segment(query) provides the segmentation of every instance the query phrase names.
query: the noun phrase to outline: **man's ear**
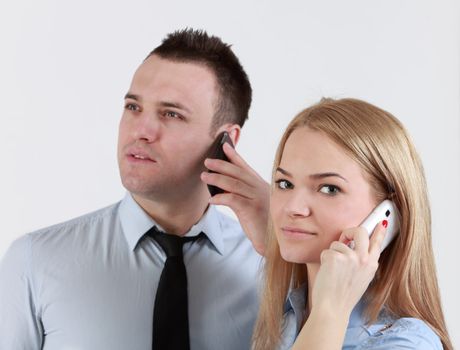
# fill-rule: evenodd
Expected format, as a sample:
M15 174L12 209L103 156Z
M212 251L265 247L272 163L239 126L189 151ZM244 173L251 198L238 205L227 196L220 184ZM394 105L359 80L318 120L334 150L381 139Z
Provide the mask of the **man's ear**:
M238 143L240 135L241 129L241 127L237 124L233 124L230 129L231 130L227 130L232 141L235 146Z
M229 134L230 139L231 139L235 147L238 142L240 136L241 128L238 124L226 124L221 126L218 130L215 137L225 131Z

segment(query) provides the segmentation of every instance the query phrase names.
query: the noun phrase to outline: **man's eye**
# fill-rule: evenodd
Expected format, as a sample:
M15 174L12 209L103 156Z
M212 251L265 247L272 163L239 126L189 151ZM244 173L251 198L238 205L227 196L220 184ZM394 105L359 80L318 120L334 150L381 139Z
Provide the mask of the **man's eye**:
M292 183L286 180L282 179L275 181L276 185L277 188L285 190L286 189L292 189L294 187Z
M139 111L139 106L133 103L127 103L125 106L126 111L127 110L134 111Z
M183 119L181 115L180 114L173 111L167 111L163 114L167 117L170 118L176 118Z
M340 189L340 188L334 185L322 185L319 191L326 194L331 195L335 195L342 191Z

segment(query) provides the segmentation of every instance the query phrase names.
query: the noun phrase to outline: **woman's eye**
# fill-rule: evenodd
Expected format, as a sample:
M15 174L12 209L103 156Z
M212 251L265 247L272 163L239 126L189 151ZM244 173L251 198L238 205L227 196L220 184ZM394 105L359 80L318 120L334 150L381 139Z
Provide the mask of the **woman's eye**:
M139 111L139 109L140 109L138 105L132 103L128 103L125 105L125 109L132 111Z
M277 188L285 190L286 189L292 189L294 187L292 183L286 180L283 179L275 181L276 185Z
M334 185L324 185L320 187L320 192L330 195L335 195L339 193L340 192L340 188Z

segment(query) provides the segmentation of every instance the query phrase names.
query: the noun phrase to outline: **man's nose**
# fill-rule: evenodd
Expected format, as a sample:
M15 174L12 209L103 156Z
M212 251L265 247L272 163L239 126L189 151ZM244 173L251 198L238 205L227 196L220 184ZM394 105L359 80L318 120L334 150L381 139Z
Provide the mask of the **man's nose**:
M133 130L134 136L136 139L141 140L148 142L152 142L156 141L159 137L161 132L161 126L160 122L152 112L149 113L143 112L136 120Z

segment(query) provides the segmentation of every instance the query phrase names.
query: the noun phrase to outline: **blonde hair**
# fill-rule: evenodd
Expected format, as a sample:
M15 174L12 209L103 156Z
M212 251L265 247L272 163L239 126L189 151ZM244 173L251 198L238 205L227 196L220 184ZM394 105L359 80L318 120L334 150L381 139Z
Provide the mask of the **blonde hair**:
M273 167L272 180L280 163L286 142L293 131L301 127L306 127L323 133L343 148L345 152L361 166L368 178L379 200L390 198L394 201L401 214L401 226L400 233L390 245L381 254L376 275L364 296L368 302L365 314L370 325L376 320L383 307L388 311L398 317L414 317L424 321L438 334L445 349L452 349L452 345L447 331L441 305L431 241L431 216L423 168L419 157L408 134L398 119L387 112L366 102L354 99L343 99L339 100L323 99L319 103L300 112L289 124L279 144ZM261 306L253 337L253 350L266 350L275 349L280 339L283 316L283 308L290 288L296 288L307 281L306 265L287 262L282 259L271 222L268 230L264 284Z

